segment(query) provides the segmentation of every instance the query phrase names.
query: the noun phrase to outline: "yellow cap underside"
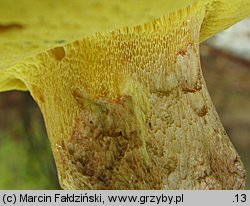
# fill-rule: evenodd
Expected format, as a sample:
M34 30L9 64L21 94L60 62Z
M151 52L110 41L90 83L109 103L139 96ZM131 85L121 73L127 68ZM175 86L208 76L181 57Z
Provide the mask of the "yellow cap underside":
M53 47L71 42L75 40L101 32L111 31L125 26L130 27L143 24L151 21L156 18L163 16L167 17L169 12L176 11L182 8L187 8L189 5L194 4L195 0L184 0L180 1L172 0L141 0L137 1L129 0L125 1L109 0L82 1L74 0L70 1L66 0L55 1L45 0L41 1L37 0L23 0L19 1L13 0L1 0L0 9L0 69L9 68L27 57L32 56ZM246 0L197 0L200 2L199 7L205 7L206 11L205 19L202 25L201 36L201 40L203 40L249 15L250 11L250 1ZM178 22L178 19L174 20L170 20Z
M185 7L195 0L186 1L162 0L155 1L151 0L147 1L143 0L136 1L132 0L125 1L109 0L99 0L91 1L87 0L83 1L73 0L72 1L66 0L55 1L47 0L25 0L19 1L1 0L0 7L0 69L6 68L14 65L23 59L27 57L48 49L60 45L100 32L109 31L126 26L130 27L148 22L158 17L166 15L170 11Z

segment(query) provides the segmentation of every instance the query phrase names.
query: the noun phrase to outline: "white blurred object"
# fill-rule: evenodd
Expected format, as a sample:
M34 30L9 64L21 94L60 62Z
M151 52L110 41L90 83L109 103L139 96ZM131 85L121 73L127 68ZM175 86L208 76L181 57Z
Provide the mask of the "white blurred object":
M244 20L224 31L216 35L212 38L207 41L207 44L217 49L222 50L238 58L244 59L245 60L250 61L250 18L245 20Z

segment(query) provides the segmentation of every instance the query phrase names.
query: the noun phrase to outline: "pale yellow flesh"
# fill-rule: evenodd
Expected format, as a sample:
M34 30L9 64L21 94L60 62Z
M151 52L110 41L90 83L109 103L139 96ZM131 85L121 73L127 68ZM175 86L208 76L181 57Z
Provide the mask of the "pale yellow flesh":
M42 1L24 1L18 5L4 2L5 8L0 6L0 92L12 89L29 90L41 108L57 164L61 185L68 189L196 189L238 189L244 187L244 170L238 156L225 133L211 102L200 70L198 46L200 42L250 14L250 2L245 0L237 1L228 0L214 1L149 1L130 1L123 2L115 1L64 1L59 4ZM94 153L86 152L90 146ZM19 15L21 11L26 11L21 17ZM103 110L113 112L103 114ZM130 169L135 164L137 169ZM88 171L93 166L95 171ZM217 150L213 149L218 142ZM127 145L121 148L116 145ZM88 125L92 121L94 126Z

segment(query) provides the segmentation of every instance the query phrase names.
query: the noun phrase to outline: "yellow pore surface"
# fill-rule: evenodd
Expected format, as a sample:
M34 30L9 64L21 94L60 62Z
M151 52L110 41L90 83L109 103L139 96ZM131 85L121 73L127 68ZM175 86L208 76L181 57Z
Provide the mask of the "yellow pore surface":
M174 0L128 0L124 1L110 0L51 0L1 0L0 5L0 69L4 69L15 65L15 64L28 57L56 46L65 44L72 41L101 32L105 32L110 31L124 27L142 26L143 24L148 23L157 18L164 16L168 18L168 13L182 9L184 11L195 2L200 2L199 7L200 11L205 10L205 15L201 31L201 41L226 28L248 15L250 11L250 1L246 0L183 0L178 1ZM179 22L178 18L174 19L172 17L171 21Z

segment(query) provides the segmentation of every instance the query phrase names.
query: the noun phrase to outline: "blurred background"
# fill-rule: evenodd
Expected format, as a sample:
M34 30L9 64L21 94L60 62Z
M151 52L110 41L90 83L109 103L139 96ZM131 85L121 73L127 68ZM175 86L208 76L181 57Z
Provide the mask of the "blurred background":
M247 189L250 189L250 18L217 35L211 39L203 43L200 48L203 73L211 96L223 124L230 138L241 157L248 172L247 181ZM44 123L38 107L27 92L13 92L0 93L0 189L60 189L58 182L55 166L45 129Z

